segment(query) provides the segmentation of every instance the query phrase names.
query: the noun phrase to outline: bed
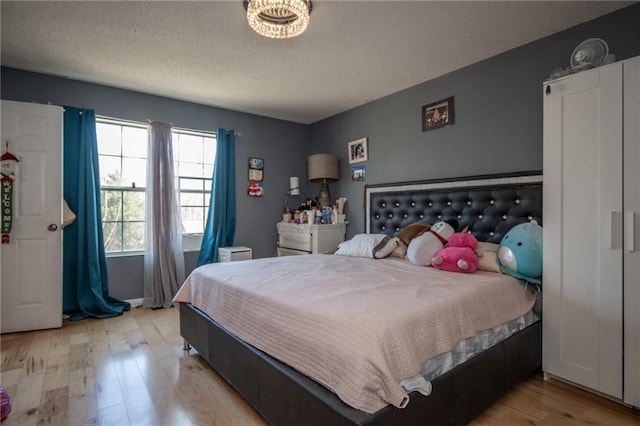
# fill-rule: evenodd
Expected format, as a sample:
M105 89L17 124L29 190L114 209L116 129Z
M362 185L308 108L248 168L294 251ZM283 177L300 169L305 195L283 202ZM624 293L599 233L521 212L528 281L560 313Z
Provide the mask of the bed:
M433 291L409 282L416 273L443 274L447 273L413 265L399 259L366 259L327 255L279 258L203 266L191 275L176 298L179 302L181 335L271 424L281 425L299 424L466 424L512 387L541 366L541 325L537 316L529 314L535 302L524 298L525 288L512 283L500 284L511 290L491 294L491 281L514 279L490 273L461 274L466 282L442 284L442 276L436 277ZM365 188L365 219L367 233L393 235L408 224L419 221L431 223L452 218L471 231L480 241L497 242L515 225L534 219L542 224L541 175L537 173L369 186ZM403 337L394 325L410 324L413 330L459 310L449 321L460 326L448 342L433 344L445 348L477 337L471 335L489 327L475 311L490 311L491 301L507 296L509 312L491 312L490 317L502 318L500 323L527 317L511 334L442 374L429 376L430 395L426 396L398 385L398 377L417 378L428 360L419 358L432 347L419 340L434 327L422 327L417 334ZM473 297L484 302L464 304L456 293L449 296L461 301L458 308L427 313L422 311L418 320L408 316L413 298L424 304L445 296L435 290L451 293L465 287L477 292ZM317 350L321 361L313 360L313 347L306 347L314 326L318 338L327 338ZM357 283L346 292L336 278L323 279L326 270L336 271L343 281ZM365 269L374 276L385 277L371 289L372 278L359 279ZM410 298L397 293L399 285L386 285L394 279L405 286ZM287 305L282 304L277 291L295 295ZM316 282L327 294L312 292L311 282ZM378 302L387 299L392 313L376 315L388 308ZM272 323L277 326L270 332L261 329L262 323ZM257 282L251 276L251 267L263 275ZM381 345L380 355L369 343L379 340ZM226 283L229 288L207 283L209 279ZM207 297L218 302L213 308L204 303ZM444 349L429 355L446 356ZM383 317L383 324L374 323L376 316ZM334 317L324 317L325 311L333 311ZM347 355L355 351L355 360L350 360ZM339 305L354 308L339 311ZM370 369L378 375L370 379Z

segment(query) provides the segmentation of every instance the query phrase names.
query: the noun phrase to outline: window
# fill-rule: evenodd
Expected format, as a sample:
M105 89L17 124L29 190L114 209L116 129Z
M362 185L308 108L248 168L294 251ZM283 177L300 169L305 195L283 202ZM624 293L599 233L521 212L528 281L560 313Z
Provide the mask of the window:
M147 125L102 118L98 118L96 124L100 171L102 216L105 250L108 254L144 252L145 238L145 202L147 143L148 134ZM173 136L173 143L184 235L191 240L203 234L210 195L216 142L215 134L174 129ZM198 242L191 241L187 246L199 248Z
M177 172L180 197L181 214L184 234L195 235L201 235L204 231L211 191L214 162L216 147L216 139L214 135L196 132L190 132L179 130L174 130L173 135L174 160L177 165Z
M105 250L107 253L144 251L146 161L147 131L146 126L120 123L111 121L97 120L96 127L99 157L102 217Z

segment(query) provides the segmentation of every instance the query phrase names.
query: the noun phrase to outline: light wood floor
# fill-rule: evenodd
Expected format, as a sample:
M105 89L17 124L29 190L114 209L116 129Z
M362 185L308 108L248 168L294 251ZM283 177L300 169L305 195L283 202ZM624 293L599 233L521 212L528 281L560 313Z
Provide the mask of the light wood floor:
M152 425L263 425L267 424L193 351L183 352L177 309L153 310L135 308L121 316L103 320L66 321L61 329L9 334L0 337L2 359L0 381L12 398L12 411L2 425ZM474 425L511 425L526 424L555 425L640 425L640 415L630 409L556 381L544 382L539 375L534 375L495 404L475 421Z

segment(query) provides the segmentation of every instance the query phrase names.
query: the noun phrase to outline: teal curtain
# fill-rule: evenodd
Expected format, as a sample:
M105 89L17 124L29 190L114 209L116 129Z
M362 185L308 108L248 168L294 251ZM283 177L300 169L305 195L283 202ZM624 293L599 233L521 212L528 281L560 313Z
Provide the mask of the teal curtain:
M223 129L217 129L216 155L213 176L212 189L207 219L197 266L217 262L217 254L218 248L233 245L235 235L236 219L235 164L235 138L233 130L227 131Z
M108 295L108 280L101 219L100 181L95 118L95 111L65 106L64 121L64 199L78 218L63 230L63 311L70 316L70 320L79 320L87 317L102 318L119 315L130 308L129 303L116 300Z

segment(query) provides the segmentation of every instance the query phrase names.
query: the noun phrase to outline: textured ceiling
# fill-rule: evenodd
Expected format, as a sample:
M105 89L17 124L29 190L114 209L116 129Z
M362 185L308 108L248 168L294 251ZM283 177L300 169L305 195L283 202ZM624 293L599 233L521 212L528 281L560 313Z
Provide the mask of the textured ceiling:
M41 1L0 2L1 24L1 63L6 66L60 76L303 123L311 123L401 90L631 4L617 1L548 2L530 1L503 2L367 1L342 1L314 0L310 26L302 36L288 40L272 40L257 35L247 25L242 1L122 2L89 1L79 2Z

